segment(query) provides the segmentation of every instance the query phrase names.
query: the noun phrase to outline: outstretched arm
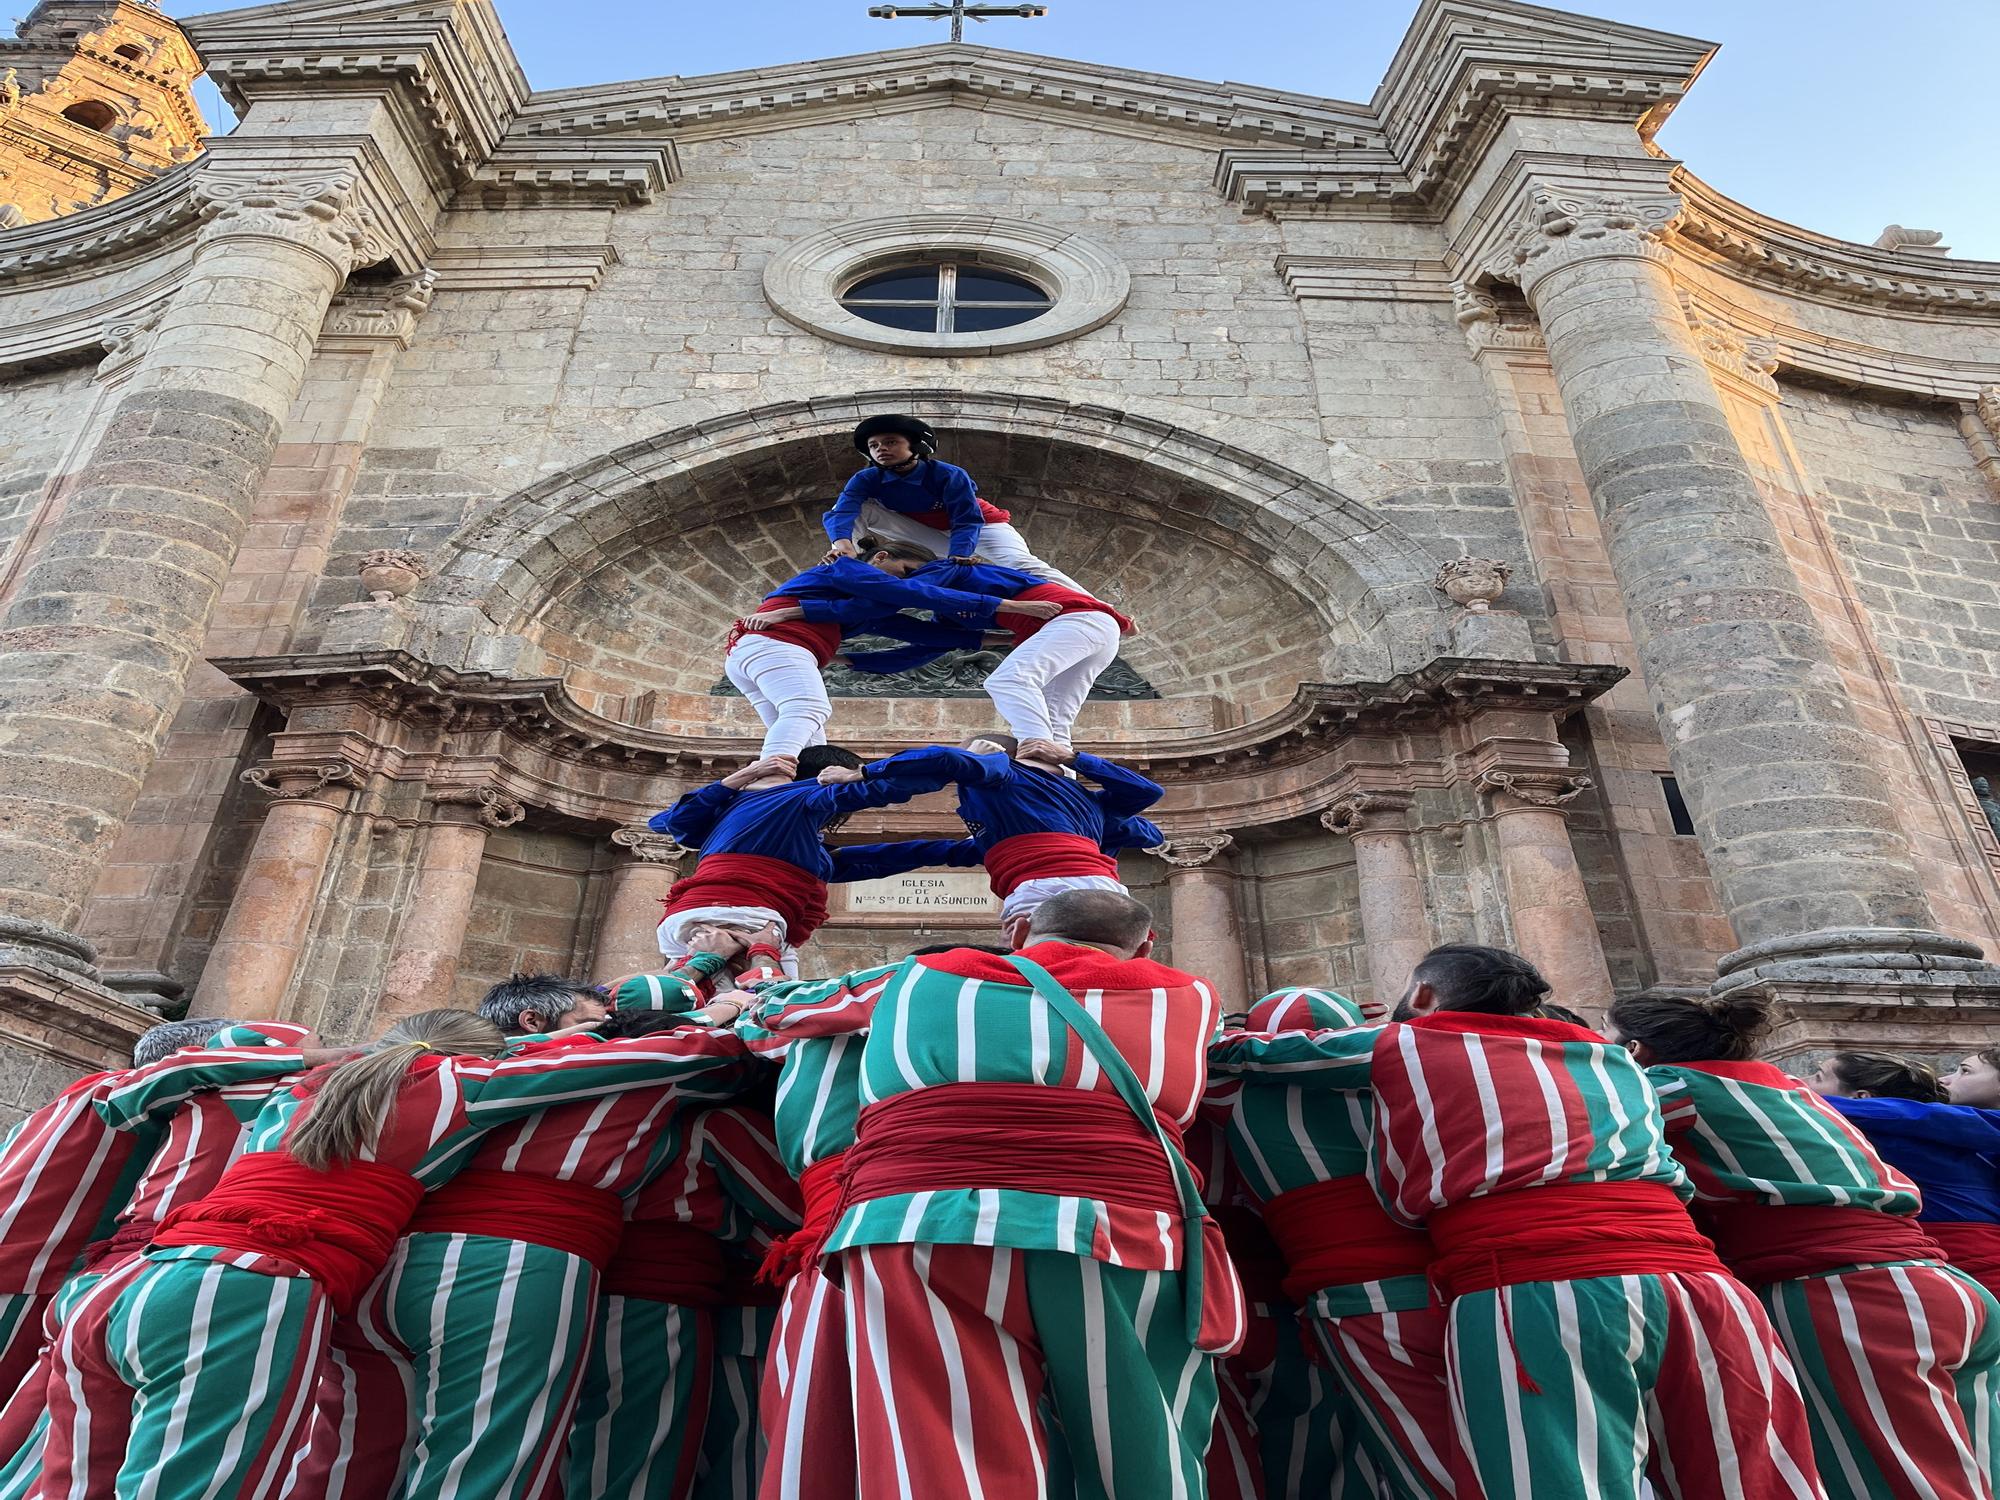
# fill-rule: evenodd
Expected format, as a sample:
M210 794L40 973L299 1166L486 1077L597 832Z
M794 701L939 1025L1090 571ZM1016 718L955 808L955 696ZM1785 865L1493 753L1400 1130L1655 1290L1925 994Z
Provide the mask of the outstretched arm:
M1078 752L1071 764L1078 775L1096 783L1098 787L1097 801L1108 819L1136 814L1157 803L1164 795L1164 788L1147 777L1114 762L1091 754Z
M1157 825L1142 817L1124 817L1107 820L1106 831L1101 847L1108 853L1115 853L1127 849L1154 849L1167 841L1166 835Z
M685 847L698 849L719 820L737 798L738 792L718 781L685 794L670 808L655 814L648 821L648 827L654 831L668 834Z
M1340 1030L1271 1033L1229 1032L1211 1042L1207 1055L1211 1074L1254 1074L1300 1087L1320 1090L1358 1092L1368 1090L1372 1077L1372 1053L1383 1028L1377 1025Z
M135 1129L170 1114L194 1094L237 1084L271 1081L303 1071L307 1064L305 1053L294 1047L265 1044L239 1047L209 1047L182 1049L154 1063L127 1071L103 1088L92 1104L101 1118L115 1129Z
M914 579L897 577L863 562L842 558L827 566L823 577L857 601L865 601L891 611L908 608L932 610L941 621L982 628L992 626L999 598L992 594L964 591ZM827 602L808 600L799 603L808 620L815 619L814 608Z
M862 971L833 980L790 986L766 999L751 1021L761 1031L782 1040L797 1036L832 1036L866 1031L871 1023L873 1006L883 991L910 961ZM752 1049L764 1054L767 1048L751 1040Z
M939 465L945 473L945 483L941 500L951 524L948 546L951 556L969 559L976 555L983 531L984 521L975 486L968 472L953 465Z
M836 780L822 785L815 794L817 806L828 817L865 808L895 805L955 783L986 783L1011 777L1011 768L1003 755L981 757L948 747L927 745L864 766L862 780Z
M831 878L836 883L886 878L921 869L941 867L973 867L981 863L980 851L971 839L955 840L922 840L849 846L831 850L834 872Z
M850 541L875 470L871 467L859 471L849 478L833 505L823 516L823 525L830 542Z

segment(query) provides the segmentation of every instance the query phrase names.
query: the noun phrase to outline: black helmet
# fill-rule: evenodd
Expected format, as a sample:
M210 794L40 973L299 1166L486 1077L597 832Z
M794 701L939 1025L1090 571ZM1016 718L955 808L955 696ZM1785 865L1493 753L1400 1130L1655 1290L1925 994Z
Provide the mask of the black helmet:
M909 439L918 457L929 458L936 452L937 442L935 434L929 425L920 419L904 414L890 413L870 417L858 423L853 433L853 444L857 450L866 455L868 442L871 437L886 433L901 434Z

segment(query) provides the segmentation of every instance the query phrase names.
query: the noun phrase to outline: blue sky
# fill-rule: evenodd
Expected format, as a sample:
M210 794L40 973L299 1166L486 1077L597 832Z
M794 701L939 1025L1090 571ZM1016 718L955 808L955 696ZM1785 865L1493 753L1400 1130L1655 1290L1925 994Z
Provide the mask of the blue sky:
M1720 42L1723 48L1665 128L1659 142L1717 188L1767 214L1843 238L1871 241L1886 223L1942 230L1956 257L2000 260L2000 171L1994 157L1992 60L2000 54L2000 0L1581 0L1571 9ZM968 41L1138 69L1361 100L1369 97L1416 7L1413 0L1051 0L1048 18L968 25ZM871 20L863 0L500 0L500 14L535 88L559 88L651 76L732 71L947 38L944 22ZM211 0L166 0L172 14L220 8Z

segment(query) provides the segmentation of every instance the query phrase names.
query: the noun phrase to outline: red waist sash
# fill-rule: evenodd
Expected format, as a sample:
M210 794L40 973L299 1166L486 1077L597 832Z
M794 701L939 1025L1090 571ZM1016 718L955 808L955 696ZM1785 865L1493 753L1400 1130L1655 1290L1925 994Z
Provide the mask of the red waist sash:
M522 1172L469 1168L426 1196L409 1225L410 1233L453 1233L519 1241L576 1255L603 1271L616 1253L625 1229L622 1200L617 1194L575 1182Z
M727 1277L724 1248L713 1235L687 1224L667 1219L627 1223L615 1254L604 1268L602 1290L608 1294L684 1306L707 1307L721 1304Z
M1118 624L1121 635L1130 634L1137 628L1131 619L1104 601L1081 591L1056 583L1044 583L1025 589L1011 598L1021 601L1055 601L1062 605L1061 613L1098 612L1111 616ZM1018 645L1050 622L1009 611L1004 600L996 608L996 624L1012 633Z
M840 1206L846 1157L845 1151L809 1164L798 1179L803 1202L802 1228L773 1241L757 1274L758 1280L780 1286L816 1260L836 1220Z
M147 1219L123 1224L111 1235L86 1246L81 1260L80 1273L96 1273L112 1264L142 1252L151 1244L160 1228L159 1221Z
M364 1290L387 1262L422 1197L424 1188L408 1173L376 1162L352 1161L326 1171L309 1168L282 1151L245 1155L230 1166L209 1196L171 1212L151 1239L158 1246L207 1246L285 1259L297 1265L323 1286L335 1311L349 1314Z
M1116 880L1119 875L1117 861L1089 838L1073 833L1041 832L1015 835L998 841L983 857L992 890L1004 898L1031 878L1101 876Z
M908 519L937 530L949 532L954 525L948 510L941 507L919 512L904 512ZM1005 524L1011 521L1011 513L980 499L978 503L983 524Z
M1264 1222L1282 1252L1286 1266L1284 1293L1289 1300L1301 1303L1322 1288L1353 1285L1405 1275L1424 1275L1430 1268L1434 1253L1430 1236L1397 1223L1387 1215L1366 1177L1354 1175L1316 1183L1276 1195L1264 1205Z
M1080 1090L1013 1083L964 1083L925 1088L895 1095L861 1110L856 1145L847 1153L839 1211L873 1199L924 1191L995 1189L1084 1198L1179 1218L1182 1208L1174 1175L1157 1142L1120 1097ZM1181 1132L1172 1121L1160 1121L1177 1150Z
M1429 1274L1441 1300L1509 1285L1627 1275L1725 1272L1725 1267L1673 1192L1663 1185L1644 1181L1543 1186L1474 1198L1434 1211L1426 1223L1436 1252Z
M785 941L795 948L802 945L828 917L826 884L811 873L782 859L735 852L701 856L693 873L672 885L663 903L663 918L684 910L715 906L758 906L777 911L786 923Z
M824 669L839 652L842 641L842 629L836 622L787 621L752 631L739 619L733 623L725 639L724 656L748 635L797 645L812 653L818 666ZM801 604L799 600L783 596L774 596L763 601L754 613L762 614Z
M1743 1202L1697 1205L1695 1214L1731 1271L1748 1284L1764 1284L1832 1272L1847 1267L1945 1258L1943 1248L1915 1220L1870 1209L1847 1207L1785 1206Z
M1965 1221L1925 1221L1922 1226L1945 1252L1951 1263L2000 1297L2000 1224Z

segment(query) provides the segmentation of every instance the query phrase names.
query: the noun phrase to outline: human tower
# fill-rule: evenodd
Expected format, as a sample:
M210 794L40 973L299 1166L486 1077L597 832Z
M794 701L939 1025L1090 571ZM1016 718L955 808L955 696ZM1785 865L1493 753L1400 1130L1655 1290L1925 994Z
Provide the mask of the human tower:
M1804 1083L1755 1058L1766 1017L1751 1001L1628 997L1593 1030L1516 954L1463 944L1429 952L1392 1011L1297 987L1226 1018L1207 982L1154 960L1151 914L1118 883L1116 851L1157 844L1154 782L1072 746L1074 716L1132 622L1044 563L915 419L891 415L856 430L869 461L827 515L828 558L778 587L730 632L724 665L767 726L760 758L653 819L699 856L664 904L659 969L604 987L519 975L469 1011L406 1015L365 1048L329 1048L279 1022L173 1022L142 1037L131 1068L80 1080L0 1145L0 1500L680 1497L1435 1500L1991 1500L2000 1424L2000 1049L1966 1059L1947 1081L1896 1057L1839 1053ZM863 762L824 740L831 713L820 674L855 633L902 642L848 661L894 671L999 630L1014 646L987 686L1006 731ZM831 883L938 865L983 866L1003 904L1004 947L944 946L841 977L800 978ZM828 848L841 819L954 786L966 839Z

